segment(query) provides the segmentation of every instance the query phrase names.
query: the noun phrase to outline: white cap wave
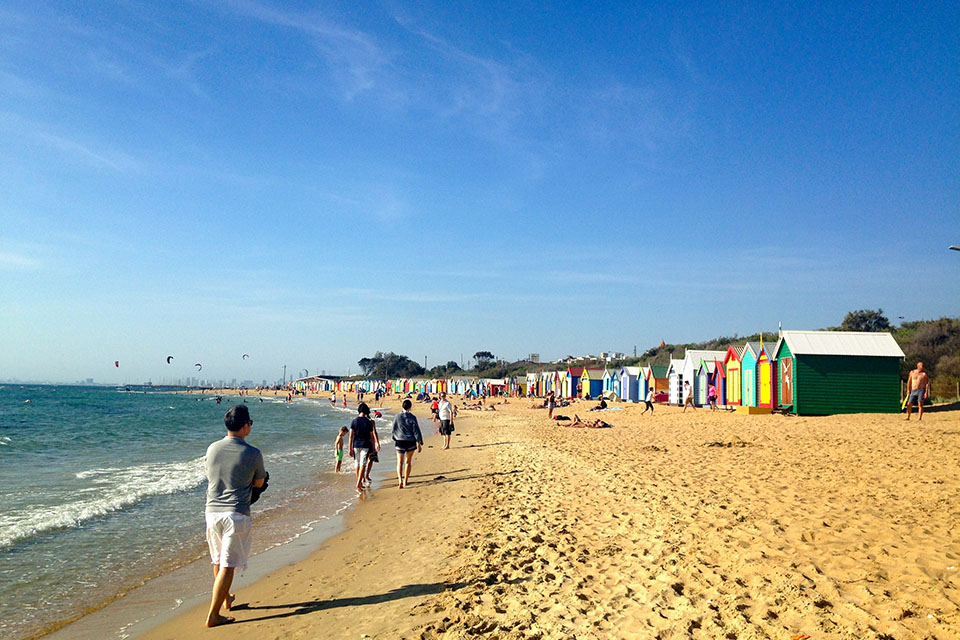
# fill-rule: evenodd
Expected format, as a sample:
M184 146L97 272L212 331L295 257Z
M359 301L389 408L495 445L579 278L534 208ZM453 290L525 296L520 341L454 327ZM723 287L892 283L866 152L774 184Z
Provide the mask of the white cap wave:
M147 464L122 468L101 468L88 470L74 474L78 480L90 480L94 486L76 487L66 495L76 496L59 504L45 504L0 511L0 549L8 547L20 540L54 530L79 526L93 519L134 505L152 496L173 494L195 488L206 480L203 456L195 459L183 462Z

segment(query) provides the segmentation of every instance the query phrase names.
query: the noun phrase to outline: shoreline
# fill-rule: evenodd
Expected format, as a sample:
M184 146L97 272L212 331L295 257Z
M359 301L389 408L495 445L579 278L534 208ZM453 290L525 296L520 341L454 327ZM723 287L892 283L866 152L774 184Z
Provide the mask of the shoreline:
M202 625L208 604L206 600L135 637L145 640L178 639L201 633L210 637L250 638L277 637L315 637L309 628L323 624L325 638L356 638L359 633L374 637L400 637L411 629L410 602L448 588L442 577L446 559L453 553L452 543L475 509L483 475L482 468L491 455L487 448L489 438L470 416L459 417L452 448L443 452L430 420L418 415L424 435L424 451L415 456L409 486L401 491L395 487L395 459L385 439L380 459L394 464L383 463L381 486L359 501L347 515L344 529L326 540L304 560L276 570L257 581L239 589L233 613L238 622L207 630ZM356 619L357 608L363 608L362 620ZM321 615L323 622L311 619ZM400 533L402 540L392 540Z
M148 640L203 638L317 638L405 638L453 640L465 637L547 638L779 638L805 634L827 640L872 637L960 637L960 541L952 534L960 513L954 499L960 488L960 435L956 412L944 407L908 423L898 414L859 414L816 418L737 414L657 405L654 415L641 415L642 406L620 403L603 415L611 429L566 429L524 400L511 399L495 411L461 412L451 451L439 451L438 436L426 436L424 453L415 457L411 488L400 491L390 485L391 464L384 462L384 485L348 513L345 527L306 558L238 589L237 623L204 630L205 600L136 637ZM577 403L556 413L585 416L590 403ZM420 419L425 434L433 431L430 419Z
M158 566L141 580L58 621L53 621L17 637L26 640L49 637L53 640L82 638L92 640L108 637L126 638L132 637L174 615L176 610L208 595L205 591L192 593L189 586L200 578L206 581L209 562L202 534L197 538L196 552ZM311 520L308 507L285 506L270 508L258 517L261 536L255 538L252 556L267 561L259 567L252 562L245 572L237 574L237 584L250 583L279 568L304 559L330 537L344 530L347 513L357 502L357 496L352 487L352 462L348 457L340 476L334 475L332 467L318 476L320 483L348 497L344 503L331 502L332 511ZM241 399L238 390L223 389L204 392L169 392L178 395L223 395L225 408ZM372 491L383 485L385 469L382 464L374 466ZM299 396L293 402L318 402L316 397L306 398ZM345 412L344 420L354 415L338 405L337 410ZM378 420L380 433L384 432L386 420Z
M24 639L47 638L54 640L98 640L105 637L128 638L140 637L156 626L165 624L193 607L206 608L209 597L209 561L205 553L183 565L159 569L157 574L100 604L79 613L71 619L35 632ZM334 514L298 526L309 531L290 531L292 537L282 542L272 542L252 555L247 570L242 574L238 573L235 583L238 588L243 589L278 571L306 560L331 539L347 531L354 512L378 492L389 486L394 476L395 462L389 437L389 422L379 419L378 430L383 440L382 462L374 467L372 488L359 497L351 491L353 498ZM425 452L436 445L433 424L428 416L418 415L425 438ZM240 395L230 390L213 390L199 395L223 395L226 407L236 401ZM384 398L380 404L386 416L399 408L398 402ZM341 481L352 484L352 461L346 458ZM429 408L418 404L412 410L422 413ZM312 403L318 400L315 393L306 398ZM294 402L303 402L304 396L294 397ZM282 396L281 391L264 395ZM414 475L418 465L415 458ZM355 409L355 405L348 405L348 409Z

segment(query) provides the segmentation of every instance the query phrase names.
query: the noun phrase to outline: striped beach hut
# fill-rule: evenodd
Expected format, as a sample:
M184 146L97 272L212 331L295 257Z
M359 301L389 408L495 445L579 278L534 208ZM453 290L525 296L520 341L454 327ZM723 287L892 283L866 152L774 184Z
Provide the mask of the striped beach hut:
M567 383L569 375L568 370L558 370L555 375L554 386L555 396L566 398L571 396L566 395Z
M544 397L554 390L554 384L556 377L556 371L544 371L539 374L538 388L540 397Z
M757 407L757 362L760 351L760 347L759 343L747 342L741 354L741 375L742 379L741 390L741 406L750 407Z
M900 362L904 357L903 352L890 333L877 333L816 331L783 331L774 351L777 368L777 401L779 409L800 415L826 415L850 413L898 413L900 409Z
M603 384L604 370L597 368L584 368L581 374L579 384L581 388L581 397L585 397L595 398L599 397L603 390Z
M573 398L577 396L577 389L585 367L579 367L569 366L564 373L564 377L561 383L562 397L569 398Z
M620 397L625 401L632 402L638 402L641 398L639 394L639 367L633 366L622 366L619 371L620 389L621 393Z
M725 374L725 382L724 386L723 403L728 406L740 406L742 399L741 347L729 346L723 359L723 367Z
M616 371L606 368L603 375L602 389L605 395L613 395L619 398L619 378Z
M708 392L710 385L715 384L716 374L716 360L712 359L711 360L703 359L697 369L696 378L696 382L694 385L695 399L695 403L703 405L708 404Z
M758 355L757 364L757 407L773 409L776 405L776 374L777 370L772 348L768 345L761 344L760 351Z
M539 375L536 373L526 373L526 391L528 396L536 395L540 395L538 391L538 387Z
M683 359L671 359L667 369L666 376L668 380L669 391L668 400L669 404L678 405L683 405Z
M667 373L668 365L650 365L650 378L648 383L655 393L667 393L669 390L669 381Z
M726 374L723 363L723 358L715 360L714 383L717 393L716 403L720 406L725 406L726 379Z

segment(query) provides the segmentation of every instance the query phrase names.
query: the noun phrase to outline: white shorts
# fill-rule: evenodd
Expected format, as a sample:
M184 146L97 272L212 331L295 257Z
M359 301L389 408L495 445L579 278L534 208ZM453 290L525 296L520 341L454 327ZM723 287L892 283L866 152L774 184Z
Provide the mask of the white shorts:
M355 448L355 468L364 468L368 461L371 449L367 448Z
M235 512L218 512L216 513L206 513L206 535L212 563L224 567L246 568L251 543L252 517Z

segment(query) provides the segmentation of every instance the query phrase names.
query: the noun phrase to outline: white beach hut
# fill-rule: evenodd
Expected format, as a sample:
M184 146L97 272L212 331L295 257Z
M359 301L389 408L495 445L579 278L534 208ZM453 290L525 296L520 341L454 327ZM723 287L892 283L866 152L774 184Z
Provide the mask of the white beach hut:
M668 400L669 404L682 405L683 401L682 391L683 381L683 359L671 359L667 369L668 387Z

